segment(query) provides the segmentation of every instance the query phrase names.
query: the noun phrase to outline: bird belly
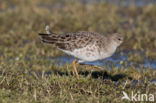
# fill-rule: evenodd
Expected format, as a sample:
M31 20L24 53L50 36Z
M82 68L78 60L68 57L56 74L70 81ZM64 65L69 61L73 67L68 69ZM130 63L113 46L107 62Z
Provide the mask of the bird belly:
M96 48L92 48L86 47L84 48L76 49L72 51L62 50L64 52L69 55L74 56L74 57L82 60L83 61L91 62L94 61L99 60L101 57L97 49Z
M95 61L99 59L99 53L97 51L91 52L93 51L88 51L81 49L79 50L75 50L74 53L75 51L74 56L74 57L78 58L84 61L89 61L87 62Z

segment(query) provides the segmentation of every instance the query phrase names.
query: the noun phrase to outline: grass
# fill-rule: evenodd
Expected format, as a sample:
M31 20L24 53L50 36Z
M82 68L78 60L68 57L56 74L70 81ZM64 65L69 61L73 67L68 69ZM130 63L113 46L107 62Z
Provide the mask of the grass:
M138 53L132 53L126 54L129 56L128 61L124 62L124 61L121 62L122 66L121 68L117 68L112 65L112 70L103 70L91 71L92 68L89 68L85 66L79 66L78 69L80 76L80 80L76 80L71 63L60 67L59 68L55 62L45 58L58 56L59 55L66 55L57 50L54 46L42 44L39 39L38 34L40 32L44 32L45 25L49 24L52 30L57 33L83 31L95 31L107 35L111 33L118 32L124 37L124 42L118 50L121 52L124 50L142 51L151 61L155 60L156 56L155 50L156 46L156 30L155 32L156 24L155 22L156 18L156 5L149 5L142 7L137 7L133 6L127 7L116 7L118 6L103 3L93 4L83 4L78 2L56 1L56 0L44 2L42 0L34 1L29 0L25 1L9 0L7 1L0 1L0 23L1 27L0 34L0 103L16 102L29 103L33 102L36 103L45 103L49 102L60 103L79 103L77 102L86 103L102 103L115 102L119 103L128 101L121 101L121 97L123 96L122 91L126 91L129 95L132 91L136 92L139 91L142 93L151 93L156 95L156 89L155 84L151 84L150 81L156 77L156 69L149 68L145 69L141 64L138 70L135 67L135 63L140 63L145 62L144 58ZM127 68L126 67L129 61L135 62ZM65 5L58 7L60 2ZM134 80L138 82L137 84L133 85Z

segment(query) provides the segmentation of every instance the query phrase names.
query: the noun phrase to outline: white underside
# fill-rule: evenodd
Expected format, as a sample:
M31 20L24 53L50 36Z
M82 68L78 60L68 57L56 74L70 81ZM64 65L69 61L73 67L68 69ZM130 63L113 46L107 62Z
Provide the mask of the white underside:
M98 49L95 45L91 45L83 48L73 50L72 52L70 51L59 49L69 55L74 56L76 58L80 59L79 63L80 62L86 62L84 61L90 62L99 60L104 59L110 56L115 52L116 48L117 47L111 49L113 50L110 51L104 51L100 50L100 53ZM92 47L92 50L90 51L87 49L91 49Z
M79 63L80 62L88 61L89 62L98 60L100 57L99 53L95 50L94 52L88 51L85 50L88 48L83 48L79 49L75 49L74 51L70 52L71 51L61 50L64 52L69 55L74 56L76 58L80 59Z

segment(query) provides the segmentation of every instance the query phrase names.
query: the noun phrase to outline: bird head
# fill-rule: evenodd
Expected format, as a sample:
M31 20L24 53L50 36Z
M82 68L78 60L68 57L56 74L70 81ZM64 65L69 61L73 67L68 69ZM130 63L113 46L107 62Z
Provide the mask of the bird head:
M113 42L118 46L120 46L121 45L123 41L123 37L120 37L122 36L118 33L115 33L110 36L110 37Z

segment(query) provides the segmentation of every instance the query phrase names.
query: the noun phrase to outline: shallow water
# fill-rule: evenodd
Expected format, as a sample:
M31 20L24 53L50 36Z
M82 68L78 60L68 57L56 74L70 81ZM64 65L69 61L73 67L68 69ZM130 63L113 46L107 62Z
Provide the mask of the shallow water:
M112 4L115 4L119 6L128 6L132 4L134 4L136 6L144 6L150 4L156 4L156 0L80 0L81 2L86 3L93 3L104 2Z
M145 57L143 52L139 52L144 59L144 61L140 63L136 63L135 61L128 61L128 54L132 53L136 53L136 51L124 51L122 52L117 52L112 56L103 60L101 60L93 62L84 62L84 64L87 64L101 66L105 66L109 69L111 69L112 65L113 66L117 68L119 68L123 67L128 68L130 66L135 66L133 67L140 69L138 68L143 68L145 69L151 67L149 68L156 69L156 61L155 59L151 61L150 62L149 58ZM58 66L62 66L68 63L72 63L72 62L75 58L71 56L65 55L63 56L59 56L50 58L50 60L55 61L57 62L54 62L58 64Z

